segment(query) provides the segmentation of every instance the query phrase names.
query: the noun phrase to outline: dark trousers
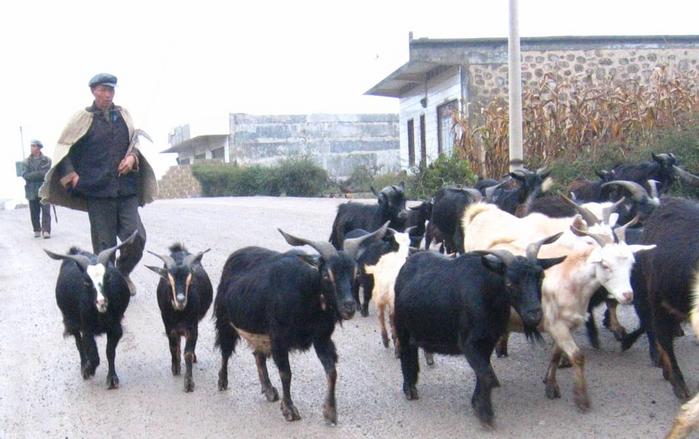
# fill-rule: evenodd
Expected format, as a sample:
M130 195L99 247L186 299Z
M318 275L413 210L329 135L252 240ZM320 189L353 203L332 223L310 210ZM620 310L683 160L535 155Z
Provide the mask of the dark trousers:
M42 231L50 233L51 231L51 225L50 204L41 204L39 199L29 200L30 215L34 233ZM41 214L41 222L40 219L40 212Z
M117 236L121 242L130 237L134 231L138 230L138 234L133 242L121 248L116 263L117 267L122 274L128 275L141 259L146 240L146 233L138 212L138 201L136 195L127 197L107 198L88 198L87 201L91 232L93 251L96 255L103 250L117 245Z

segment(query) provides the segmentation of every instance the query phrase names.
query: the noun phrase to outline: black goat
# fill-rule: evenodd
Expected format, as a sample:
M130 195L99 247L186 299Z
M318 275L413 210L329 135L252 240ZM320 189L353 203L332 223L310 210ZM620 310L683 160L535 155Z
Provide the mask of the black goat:
M431 201L422 201L419 205L410 207L406 214L408 214L405 229L413 228L409 232L411 244L411 246L416 248L420 247L420 243L426 233L426 222L430 220L432 214L433 202Z
M673 347L673 339L681 329L678 325L690 317L694 331L699 331L699 303L696 299L699 289L699 203L693 200L671 197L661 199L660 205L646 221L640 242L656 244L655 250L641 254L636 264L637 268L632 274L632 283L634 291L639 290L639 296L634 303L641 325L638 331L634 331L622 344L623 349L628 349L642 331L647 333L650 346L651 358L656 355L663 369L663 377L671 382L675 395L682 400L688 398L689 393L681 371L677 363Z
M192 255L180 244L174 244L169 249L170 255L161 255L149 252L163 261L164 267L145 266L161 277L157 287L157 298L171 353L171 370L173 375L180 375L181 359L180 337L185 337L184 359L186 368L184 382L184 392L191 392L194 388L192 373L192 365L197 361L195 352L198 335L198 323L204 316L212 303L213 295L213 289L209 278L201 263L202 256L211 249Z
M116 251L122 247L129 244L135 239L137 232L116 246L103 250L97 255L81 250L76 247L71 248L68 254L57 254L44 249L50 258L63 261L56 284L56 296L57 304L62 313L66 336L70 335L74 337L80 358L82 378L87 379L94 375L100 361L94 336L107 333L107 344L106 351L108 362L108 371L106 381L109 389L119 388L119 379L115 370L115 354L117 345L123 333L121 323L124 313L128 306L130 298L130 290L123 276L111 261Z
M491 201L501 209L509 213L514 215L520 205L527 205L537 198L543 193L547 191L550 184L549 176L552 171L545 169L540 169L534 172L524 169L509 173L509 175L519 183L518 187L513 189L508 189L501 187L496 188L492 192L488 191Z
M228 361L240 337L244 338L253 349L263 393L269 402L278 400L278 393L269 380L266 364L267 357L272 357L280 373L283 390L281 405L282 414L288 422L300 419L299 413L292 401L290 393L291 373L288 354L292 350L308 350L312 345L326 372L328 386L323 411L327 422L336 423L337 417L335 395L337 352L331 337L337 322L352 318L355 312L355 303L352 292L356 266L352 256L343 251L337 251L330 243L297 238L280 231L287 242L294 246L310 245L319 253L320 257L313 257L299 251L278 252L258 247L246 247L231 254L224 266L214 305L217 335L216 344L220 347L222 358L218 384L220 391L228 387Z
M445 249L447 253L452 253L456 252L463 253L463 239L462 230L460 222L464 211L471 203L480 201L482 195L477 190L470 188L461 188L447 187L438 190L433 199L432 215L430 221L430 225L437 229L438 233L442 236ZM426 246L429 246L431 240L435 232L426 235Z
M402 181L399 185L393 185L385 187L378 194L372 186L372 191L377 197L378 205L369 205L349 202L338 206L337 213L333 223L331 235L329 240L336 249L341 249L346 233L355 229L363 229L371 232L376 230L388 220L392 229L403 231L407 218L405 192L404 194L405 185Z
M600 202L607 201L608 197L602 187L603 184L615 179L615 175L613 171L600 170L595 172L599 179L595 181L579 178L570 183L568 187L568 192L572 194L577 202Z
M526 332L530 337L539 335L536 329L542 317L541 286L545 269L563 261L566 257L551 259L538 259L536 256L541 245L559 237L557 236L531 245L527 248L527 257L513 255L507 251L473 252L452 259L432 252L422 252L411 256L399 272L395 287L395 323L398 339L405 397L410 400L418 398L416 387L419 370L417 348L421 347L427 352L451 355L464 355L476 374L477 381L471 403L480 421L490 427L494 417L490 395L492 388L499 385L489 360L497 341L506 331L510 316L510 308L514 307L524 323Z
M674 154L670 153L665 153L657 154L651 153L652 160L635 164L622 164L615 166L612 171L615 179L622 180L633 181L641 185L646 185L647 180L656 180L659 184L658 190L660 194L665 194L677 179L693 187L699 187L699 177L688 172L678 165L678 161Z

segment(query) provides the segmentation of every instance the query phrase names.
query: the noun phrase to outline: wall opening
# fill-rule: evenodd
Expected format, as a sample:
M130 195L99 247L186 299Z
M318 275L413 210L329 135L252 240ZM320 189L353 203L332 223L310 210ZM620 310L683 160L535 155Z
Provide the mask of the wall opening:
M454 142L454 134L452 129L453 123L453 114L458 111L458 100L452 100L437 107L437 119L438 141L438 154L451 154Z
M420 161L422 165L426 164L427 158L426 132L425 121L425 116L423 113L420 117L420 148L421 156Z
M411 119L407 121L408 141L408 156L409 166L415 166L415 150L414 121L415 120Z

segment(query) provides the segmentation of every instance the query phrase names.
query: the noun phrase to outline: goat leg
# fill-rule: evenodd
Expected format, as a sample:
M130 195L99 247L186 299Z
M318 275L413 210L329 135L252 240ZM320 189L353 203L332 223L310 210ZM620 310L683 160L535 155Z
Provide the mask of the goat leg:
M560 360L562 354L562 350L556 346L554 346L554 350L551 356L548 369L544 380L545 386L545 393L547 398L551 399L560 398L561 396L559 387L556 380L556 373Z
M382 342L385 348L389 348L389 340L385 323L385 305L380 303L377 307L378 309L378 317L380 325L381 331Z
M391 329L391 338L394 344L394 354L395 358L400 358L400 345L396 333L397 335L395 324L395 314L393 309L389 306L389 322Z
M181 372L181 361L180 340L180 336L174 328L168 335L170 352L171 352L171 371L174 376L179 376Z
M184 381L184 388L185 392L192 392L194 389L193 374L192 376L193 363L195 355L194 353L198 336L198 331L195 325L186 335L186 341L184 350L185 368L186 366Z
M290 387L292 375L288 358L288 350L273 345L272 350L272 357L278 369L282 383L283 396L281 402L281 410L284 417L287 421L295 421L301 419L300 415L291 398L290 391Z
M74 338L79 355L80 359L81 370L85 367L86 357L84 351L83 353L83 348L81 336L79 330L74 331L70 333Z
M605 313L605 320L608 320L608 329L613 333L616 340L621 342L627 334L626 329L622 326L618 320L617 311L618 302L613 299L607 299L606 301L607 309Z
M327 339L314 342L315 351L323 366L326 374L327 386L327 391L323 407L323 414L326 422L333 425L337 425L337 415L335 391L337 376L336 366L337 356L335 345L329 337Z
M271 383L269 378L268 371L266 364L267 358L266 354L261 352L253 352L256 362L258 372L258 376L260 381L261 387L261 391L269 402L273 402L279 399L278 393L276 389Z
M670 381L673 387L673 391L678 399L685 400L689 398L689 392L681 371L679 367L674 353L673 342L673 337L676 325L676 322L673 317L661 311L656 313L654 323L655 333L657 340L659 356L663 367L663 374L664 378Z
M116 347L123 333L120 325L116 325L111 331L107 332L107 344L106 351L108 363L108 372L106 381L109 389L115 389L119 387L119 379L115 370L115 355Z
M492 389L498 381L491 366L489 359L495 345L496 340L492 341L480 339L481 340L475 340L469 337L462 346L465 356L469 364L476 374L476 386L471 401L472 406L479 420L483 426L489 429L493 428L494 418L491 396Z
M508 346L509 332L505 332L498 340L496 344L495 351L498 358L507 357L508 355Z
M86 359L84 365L81 369L83 379L87 379L95 374L96 369L100 362L96 344L94 338L94 334L90 333L82 333L82 349Z

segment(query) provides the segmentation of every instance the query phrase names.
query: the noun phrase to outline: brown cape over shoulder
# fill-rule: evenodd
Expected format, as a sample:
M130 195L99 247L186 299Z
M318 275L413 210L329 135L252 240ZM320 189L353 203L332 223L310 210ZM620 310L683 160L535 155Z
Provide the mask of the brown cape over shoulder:
M39 195L43 202L85 211L87 210L87 204L84 198L70 195L60 182L61 175L56 174L56 167L60 165L69 152L71 147L83 137L91 126L93 113L82 109L73 116L61 134L53 154L53 165L46 175L43 184L39 190ZM152 168L138 149L139 140L138 131L134 127L131 117L127 110L117 106L116 110L120 112L128 128L131 141L128 150L138 155L139 171L139 179L138 189L139 205L142 206L153 201L157 194L157 182Z

